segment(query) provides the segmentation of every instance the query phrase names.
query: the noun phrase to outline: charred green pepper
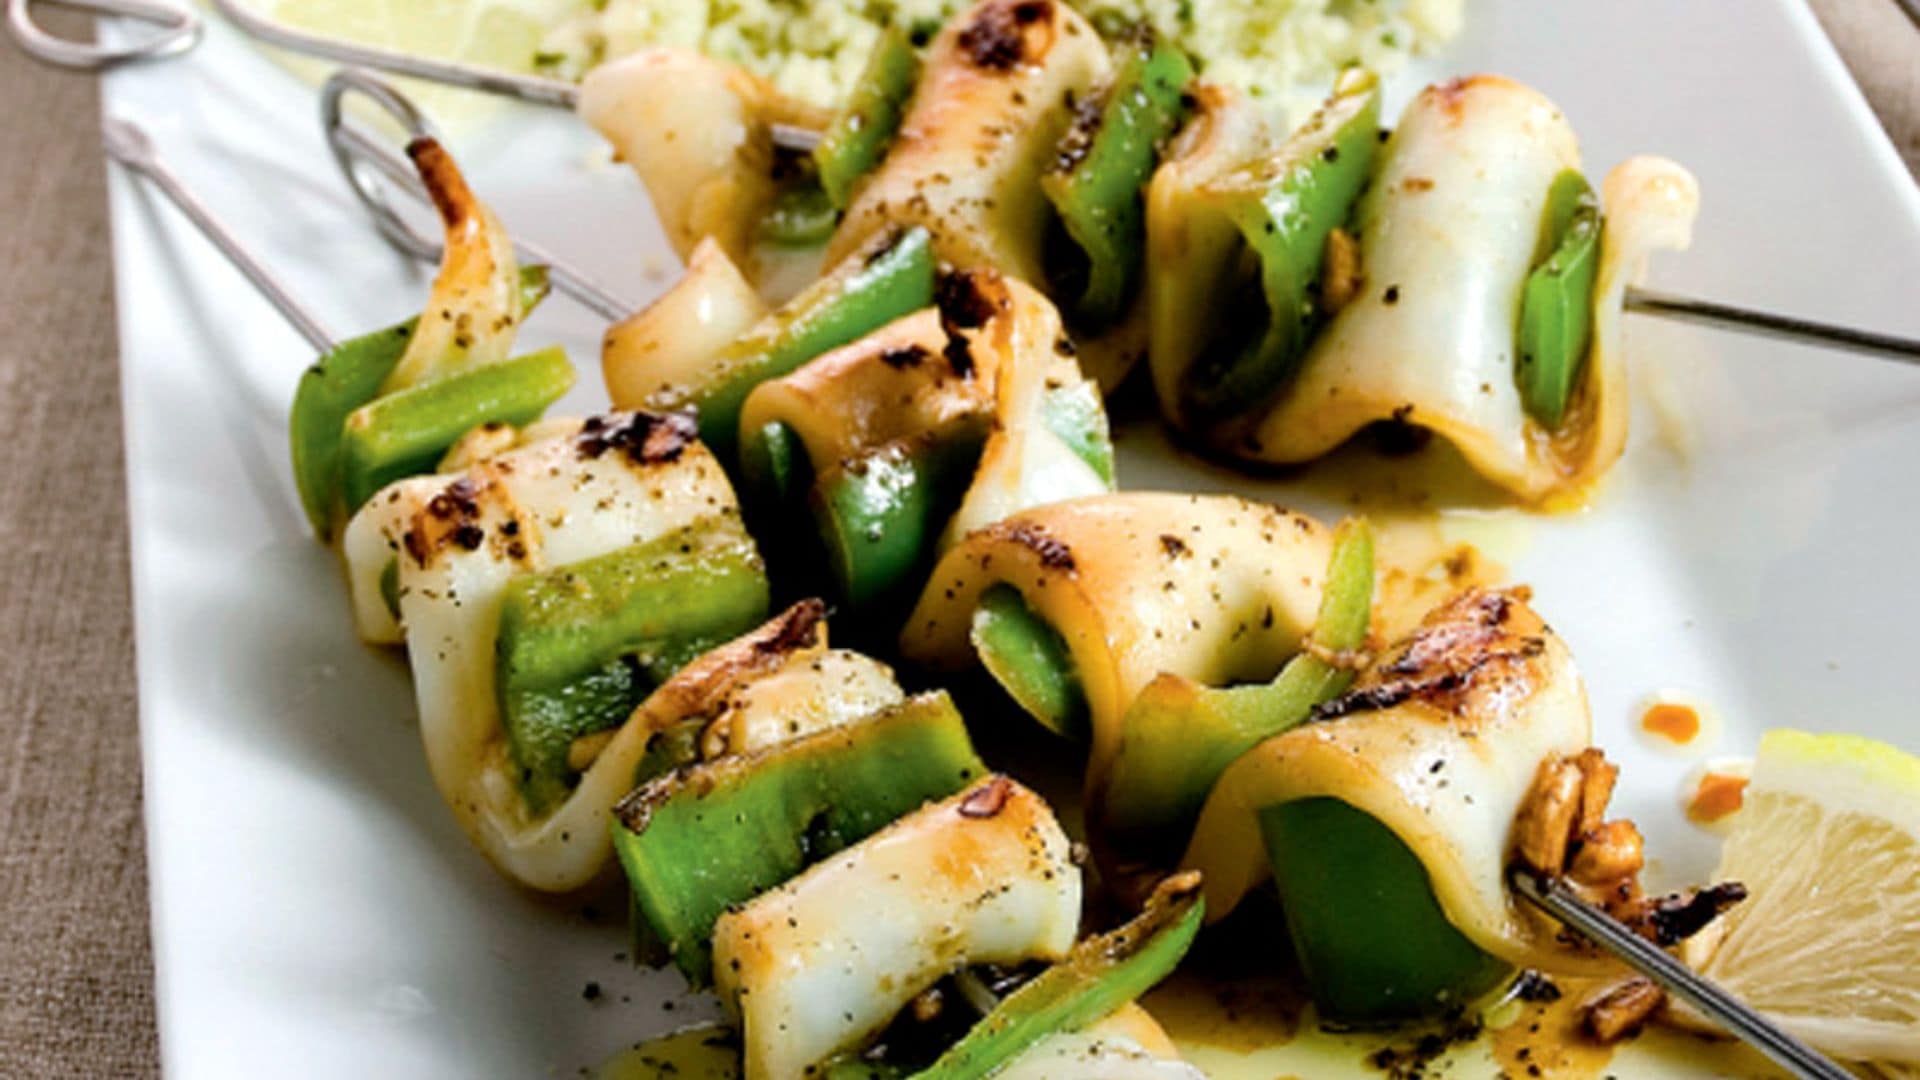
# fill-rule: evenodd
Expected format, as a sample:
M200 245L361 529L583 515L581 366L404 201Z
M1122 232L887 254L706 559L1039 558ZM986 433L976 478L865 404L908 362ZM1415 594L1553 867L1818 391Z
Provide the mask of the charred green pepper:
M1080 113L1062 141L1055 165L1041 178L1041 187L1077 252L1061 282L1077 293L1072 309L1080 326L1098 329L1116 322L1137 286L1145 254L1144 189L1155 167L1159 147L1178 129L1184 114L1183 94L1194 73L1186 54L1163 40L1131 42L1111 86Z
M1221 182L1215 192L1258 267L1246 283L1244 308L1263 312L1259 319L1232 318L1232 328L1212 342L1189 373L1182 388L1183 409L1197 430L1254 413L1280 390L1296 370L1308 342L1314 314L1313 296L1320 277L1329 233L1345 223L1368 178L1377 143L1381 95L1374 75L1354 68L1341 76L1329 101L1275 155L1257 160Z
M503 595L497 644L496 683L508 747L520 771L522 793L535 813L565 797L574 782L567 751L578 737L619 726L650 691L686 662L764 621L769 604L769 587L753 542L735 517L718 517L606 555L514 579Z
M929 800L947 797L986 772L972 747L959 714L944 693L920 696L857 724L832 728L760 751L685 767L643 785L615 807L615 847L648 928L695 986L710 982L712 931L722 912L786 881L813 862L861 840Z
M1262 809L1259 818L1288 927L1305 980L1322 1016L1347 1025L1385 1024L1437 1014L1492 987L1507 973L1507 966L1478 948L1447 920L1436 899L1425 867L1400 838L1372 816L1336 798L1317 796Z
M311 525L323 539L329 539L338 521L358 508L360 499L342 499L342 436L348 417L380 396L380 389L407 348L418 318L341 343L311 365L299 380L289 418L291 456L296 485ZM521 267L519 278L522 308L529 311L547 295L549 284L546 268L539 266ZM471 426L499 418L484 418Z
M1592 295L1597 275L1602 224L1601 210L1588 182L1576 169L1560 172L1550 187L1533 268L1523 288L1516 357L1516 379L1526 411L1535 421L1552 431L1562 424L1590 347L1592 327Z
M1374 570L1372 532L1363 519L1348 519L1336 531L1325 584L1308 648L1295 655L1270 683L1226 688L1207 687L1166 675L1148 685L1130 707L1123 723L1122 742L1099 799L1105 841L1152 862L1177 854L1217 777L1239 756L1261 742L1310 718L1314 708L1344 692L1355 678L1350 668L1330 663L1325 657L1352 653L1365 647L1371 616Z
M909 32L896 23L882 32L846 104L830 123L812 154L822 187L833 208L843 209L850 203L857 182L878 166L898 129L917 80L919 63Z

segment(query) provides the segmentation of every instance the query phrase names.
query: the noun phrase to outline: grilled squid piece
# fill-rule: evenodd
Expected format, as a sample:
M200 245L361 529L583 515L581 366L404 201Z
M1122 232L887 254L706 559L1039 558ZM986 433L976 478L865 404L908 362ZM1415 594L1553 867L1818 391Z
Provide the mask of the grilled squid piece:
M932 231L940 257L959 267L987 267L1032 283L1046 280L1042 249L1050 212L1038 182L1068 124L1065 99L1085 92L1110 73L1106 48L1090 24L1067 5L1050 0L985 0L950 21L927 49L921 78L900 129L879 170L864 181L829 247L827 262L833 264L891 225L918 224Z
M959 794L921 809L720 918L714 929L714 970L721 999L742 1023L747 1080L803 1076L839 1053L859 1048L923 991L963 964L1058 960L1073 944L1080 916L1081 881L1069 855L1069 842L1043 799L1004 777L991 777Z
M995 357L991 422L983 453L961 506L948 523L940 546L944 551L975 530L1030 508L1110 491L1114 480L1108 426L1098 385L1082 375L1055 307L1037 292L1017 281L1005 280L1006 299L996 302L1002 315L967 337L969 352Z
M422 734L437 787L471 839L503 872L537 889L564 890L584 885L607 859L607 810L631 785L651 720L634 727L627 714L691 660L765 619L767 584L724 474L683 417L638 413L591 418L566 434L480 461L460 473L404 480L381 491L349 525L343 544L361 627L381 635L403 627L413 671ZM622 729L601 747L595 742L613 727Z
M526 315L512 239L495 213L474 195L450 155L437 141L425 137L413 140L407 149L442 221L445 241L439 268L426 309L382 389L388 393L427 381L439 372L505 361L514 342L514 330Z
M1369 423L1394 420L1430 429L1455 444L1474 469L1529 502L1584 488L1605 473L1624 448L1628 407L1619 320L1624 289L1641 274L1652 251L1687 247L1698 200L1696 184L1684 168L1660 158L1636 157L1616 167L1603 184L1604 225L1586 314L1593 330L1561 421L1551 429L1530 416L1516 372L1524 291L1541 258L1544 212L1557 177L1580 166L1577 142L1566 119L1550 101L1523 85L1489 75L1430 86L1410 104L1385 146L1351 224L1359 255L1341 282L1354 296L1330 316L1282 384L1211 430L1192 433L1229 455L1272 464L1298 463L1323 456ZM1177 295L1186 282L1223 281L1238 246L1217 221L1176 246L1180 221L1155 220L1161 255L1154 267ZM1156 328L1154 367L1163 405L1176 425L1185 420L1180 403L1204 339L1182 335L1179 295L1157 308L1175 321ZM1214 116L1179 169L1201 181L1227 167L1246 141L1233 120ZM1155 207L1176 202L1182 185L1178 172L1156 179Z
M288 417L292 469L304 509L321 540L332 542L345 522L377 491L394 480L432 470L452 446L512 441L514 427L532 422L573 384L576 373L558 348L509 359L518 328L549 288L545 267L518 267L512 241L497 216L476 197L449 154L431 136L411 141L407 150L443 222L444 250L426 309L418 318L335 345L301 376Z
M824 113L790 99L746 71L687 50L651 47L599 66L582 79L578 114L612 144L618 158L630 164L647 190L665 234L679 256L687 259L702 240L712 236L734 262L758 279L764 267L756 230L796 165L775 139L776 124L817 130L826 122Z
M1089 784L1096 784L1117 751L1126 710L1149 681L1169 671L1208 686L1267 679L1298 649L1315 616L1329 555L1329 531L1308 517L1230 496L1120 493L1056 503L1017 514L972 533L941 559L900 637L900 648L907 658L944 670L963 669L979 658L1041 722L1089 741ZM1027 644L1038 642L1048 670L1033 671L1025 661L1035 650L1023 647L996 650L992 643L1004 622L1014 623Z
M768 304L716 239L709 236L694 246L681 279L650 305L608 328L602 340L602 373L615 408L647 408L656 394L670 396L676 387L699 383L705 368L728 346L743 336L769 313Z
M923 225L934 235L937 254L949 264L964 268L986 268L1033 284L1048 282L1047 247L1055 216L1040 179L1053 163L1072 119L1071 102L1085 98L1114 74L1105 45L1090 24L1067 4L1056 0L983 0L951 19L928 48L919 81L897 135L878 169L862 182L827 250L829 266L890 225ZM1103 388L1112 389L1145 346L1145 307L1139 306L1106 332L1080 336L1080 363Z
M747 503L756 521L785 522L803 513L813 516L821 543L813 573L825 572L836 594L857 608L902 610L910 602L945 536L1043 502L1108 490L1112 474L1111 446L1098 390L1079 374L1052 303L1026 285L986 271L954 271L937 289L938 307L917 312L753 389L742 410L740 436Z
M1558 972L1591 970L1597 961L1562 944L1546 924L1521 911L1504 884L1516 822L1543 762L1582 752L1590 741L1590 719L1582 681L1564 644L1527 605L1525 589L1468 592L1431 612L1415 632L1382 655L1345 695L1322 707L1318 719L1258 745L1228 768L1209 795L1183 862L1203 872L1210 919L1228 914L1247 892L1271 875L1278 882L1297 948L1324 1011L1355 1021L1419 1016L1484 988L1501 974L1500 962ZM1341 902L1364 893L1367 905Z

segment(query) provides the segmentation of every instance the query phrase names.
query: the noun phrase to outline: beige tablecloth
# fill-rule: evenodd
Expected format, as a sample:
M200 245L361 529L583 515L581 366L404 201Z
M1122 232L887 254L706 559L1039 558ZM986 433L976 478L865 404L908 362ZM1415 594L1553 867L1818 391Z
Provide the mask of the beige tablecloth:
M0 419L0 690L0 1076L139 1076L157 1071L125 528L124 487L103 169L96 143L97 93L89 78L40 69L0 45ZM1909 164L1920 175L1920 35L1889 0L1813 0L1819 13Z

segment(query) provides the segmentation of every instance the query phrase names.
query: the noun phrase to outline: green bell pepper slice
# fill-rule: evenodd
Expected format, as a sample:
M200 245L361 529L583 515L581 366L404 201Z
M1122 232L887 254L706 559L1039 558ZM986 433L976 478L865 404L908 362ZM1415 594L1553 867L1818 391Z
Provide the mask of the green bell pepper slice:
M1115 483L1114 453L1108 419L1098 385L1090 380L1077 380L1047 390L1042 400L1041 417L1047 428L1084 461L1110 489Z
M794 429L784 422L772 421L745 435L740 451L740 471L749 502L756 507L776 511L776 521L803 503L814 482L814 475L807 449Z
M759 528L780 528L803 511L814 518L816 537L791 541L772 554L784 577L801 579L860 610L883 610L916 588L935 554L934 545L944 526L964 498L967 484L977 466L986 436L981 425L968 424L887 445L816 476L808 450L790 425L775 421L744 433L739 452L740 485L751 521ZM1043 422L1108 483L1113 481L1113 451L1102 403L1092 383L1076 382L1048 391L1042 409Z
M1159 149L1177 130L1185 116L1184 91L1195 75L1190 61L1178 47L1158 39L1130 43L1118 73L1096 108L1082 110L1063 139L1054 167L1041 177L1041 188L1079 254L1062 283L1079 285L1072 310L1078 325L1097 330L1116 322L1139 284L1145 253L1145 212L1143 191L1155 167Z
M1479 949L1448 921L1435 898L1425 866L1391 830L1370 815L1336 798L1317 796L1262 809L1259 818L1290 934L1308 988L1323 1018L1347 1025L1382 1025L1431 1016L1464 1003L1498 983L1509 971L1505 964Z
M918 78L919 62L909 31L897 23L882 32L846 104L827 127L813 154L821 185L833 208L844 209L849 205L857 182L879 165L899 127Z
M1548 430L1559 429L1584 368L1592 337L1592 295L1597 276L1603 221L1597 199L1585 178L1576 169L1562 171L1551 184L1543 216L1536 263L1523 286L1515 375L1527 414Z
M915 1080L979 1080L989 1076L1050 1034L1083 1029L1141 995L1173 971L1195 939L1203 916L1198 873L1184 873L1161 883L1139 916L1117 929L1078 942L1067 957L1012 993L928 1068L914 1074Z
M711 931L722 912L790 879L808 865L857 842L928 801L950 796L987 771L972 747L960 715L944 692L919 696L856 724L832 728L760 751L692 765L646 783L615 806L614 846L649 929L694 986L711 983Z
M503 362L488 364L374 399L346 416L340 446L341 492L350 514L386 485L401 478L432 472L449 447L468 431L485 423L527 424L538 418L573 386L577 373L561 348L554 347Z
M341 441L348 416L380 395L379 390L405 351L418 318L338 344L314 363L301 375L289 414L289 434L293 472L302 505L317 535L328 541L341 515ZM530 312L549 292L548 274L544 266L522 266L519 278L522 308Z
M984 430L967 426L926 439L894 442L866 456L844 463L818 479L810 500L825 553L828 577L838 597L857 610L885 612L911 600L932 563L941 529L960 504L984 443Z
M753 541L735 516L716 516L681 530L592 559L516 578L507 586L502 602L496 649L497 692L509 750L520 771L521 791L536 814L567 796L576 778L566 759L575 738L621 725L651 690L689 660L765 621L769 605L769 586Z
M810 248L825 244L838 224L839 211L822 188L818 178L809 172L787 183L774 198L759 226L758 235L762 241L778 247L795 248Z
M1380 92L1376 77L1360 68L1342 74L1329 101L1274 155L1242 169L1225 182L1229 187L1224 208L1259 264L1257 287L1250 283L1244 303L1229 310L1264 310L1264 319L1228 319L1229 330L1210 344L1184 382L1184 410L1198 429L1257 413L1293 377L1309 341L1314 318L1313 292L1319 282L1329 232L1345 223L1371 173L1379 126Z
M1166 675L1149 684L1134 701L1123 720L1121 744L1099 798L1103 842L1153 863L1178 854L1216 780L1234 760L1258 744L1309 719L1315 707L1343 693L1355 679L1352 670L1329 663L1320 654L1350 653L1365 647L1371 616L1375 570L1372 531L1365 519L1348 519L1336 530L1322 597L1310 639L1313 647L1294 655L1270 683L1224 688L1207 687Z
M930 233L918 227L885 235L841 263L720 353L705 378L696 384L664 389L651 404L668 412L691 406L697 411L700 439L724 462L734 464L739 443L740 412L747 397L761 382L784 375L823 353L857 339L902 316L930 305L933 299L935 266Z
M969 635L985 669L1025 711L1054 733L1082 742L1089 736L1090 712L1081 682L1064 639L1053 627L1033 612L1016 588L998 584L981 593Z

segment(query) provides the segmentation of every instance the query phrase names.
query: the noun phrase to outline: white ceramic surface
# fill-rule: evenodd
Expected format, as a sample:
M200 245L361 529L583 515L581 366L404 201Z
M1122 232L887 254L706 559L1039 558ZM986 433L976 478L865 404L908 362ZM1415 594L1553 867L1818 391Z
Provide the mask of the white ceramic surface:
M172 1076L569 1076L634 1040L708 1013L672 976L637 973L624 962L619 895L546 901L509 887L465 843L435 797L421 758L403 665L355 643L332 557L308 539L289 478L283 413L308 349L154 193L116 173L112 180L153 916L163 1057ZM1667 878L1706 871L1714 842L1681 821L1673 806L1682 775L1705 755L1746 752L1770 725L1867 732L1920 752L1912 607L1920 598L1920 373L1865 359L1640 320L1630 330L1639 402L1632 450L1596 506L1580 515L1498 525L1498 548L1572 646L1589 680L1600 740L1627 768L1621 804L1646 827ZM1658 261L1653 282L1680 291L1920 334L1920 197L1807 11L1793 2L1625 0L1580 5L1474 1L1465 37L1417 75L1493 70L1536 84L1571 114L1593 174L1633 151L1665 152L1693 168L1706 194L1694 251ZM380 243L325 156L310 89L219 25L192 57L110 76L106 109L144 123L163 153L339 335L383 325L417 310L428 276ZM514 228L569 256L638 302L661 290L674 268L637 186L569 116L526 109L452 141L479 189ZM1241 489L1330 512L1313 478L1263 485L1185 462L1133 431L1122 465L1126 485ZM1695 692L1723 717L1718 739L1687 754L1653 752L1629 732L1635 702L1665 687ZM568 406L598 405L596 320L559 297L534 318L522 341L567 344L585 376ZM1396 106L1417 79L1397 81Z

